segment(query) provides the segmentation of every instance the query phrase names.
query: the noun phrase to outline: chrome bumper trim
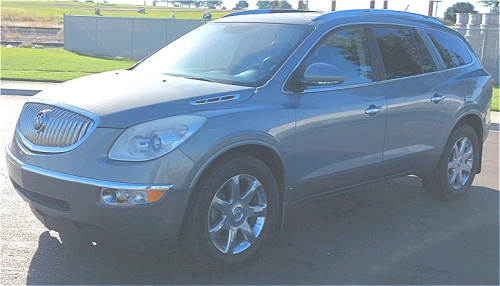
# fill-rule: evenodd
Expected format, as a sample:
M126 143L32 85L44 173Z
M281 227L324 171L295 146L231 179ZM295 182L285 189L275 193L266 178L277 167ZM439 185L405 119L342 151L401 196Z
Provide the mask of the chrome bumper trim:
M153 190L156 191L162 191L166 192L173 188L173 185L147 184L136 184L116 182L105 181L75 176L48 170L47 170L24 163L13 155L6 146L5 150L8 160L17 165L23 170L45 176L65 181L81 184L104 188L141 191Z

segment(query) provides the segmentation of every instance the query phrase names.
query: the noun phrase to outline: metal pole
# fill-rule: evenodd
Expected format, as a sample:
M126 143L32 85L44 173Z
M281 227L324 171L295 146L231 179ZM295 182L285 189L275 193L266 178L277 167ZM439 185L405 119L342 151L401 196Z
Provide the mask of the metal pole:
M375 0L371 0L370 5L370 9L374 9L375 7Z
M388 0L384 0L383 9L388 9Z
M441 0L434 0L434 1L436 4L435 16L437 19L438 7L438 3L440 3L443 1Z

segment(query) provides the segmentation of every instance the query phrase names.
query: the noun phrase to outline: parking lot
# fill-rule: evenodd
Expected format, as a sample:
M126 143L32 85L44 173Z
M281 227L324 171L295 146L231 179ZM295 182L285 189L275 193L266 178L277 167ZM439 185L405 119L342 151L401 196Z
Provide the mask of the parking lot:
M317 202L310 202L294 209L292 216L287 221L284 230L273 237L259 259L247 267L235 272L221 274L204 272L193 268L179 250L164 255L160 253L138 253L105 249L96 247L85 253L79 253L66 249L60 244L56 233L48 231L32 214L28 206L14 190L9 180L4 159L0 159L1 214L1 284L231 284L483 284L499 285L499 133L493 130L485 144L482 173L476 177L471 191L459 201L443 202L435 200L426 194L419 178L410 176L376 184ZM4 157L4 147L12 135L17 117L27 96L2 95L0 102L0 154Z

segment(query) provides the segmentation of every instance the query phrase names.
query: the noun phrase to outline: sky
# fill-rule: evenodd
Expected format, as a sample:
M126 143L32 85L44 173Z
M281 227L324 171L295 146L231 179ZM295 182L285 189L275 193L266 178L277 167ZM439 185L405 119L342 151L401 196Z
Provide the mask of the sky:
M388 0L388 9L392 10L403 11L407 10L409 12L426 15L428 12L429 0ZM488 8L484 7L475 0L466 1L468 0L442 0L442 2L438 3L437 14L438 17L442 18L445 10L449 7L458 2L470 2L475 8L475 10L481 13L485 13L490 12ZM336 0L336 11L343 10L365 8L369 8L370 4L370 0ZM309 0L309 6L310 10L327 11L331 11L331 0ZM142 5L145 0L106 0L110 3L131 4ZM228 9L232 9L239 0L223 0L222 6L224 6ZM249 4L249 9L257 9L256 4L258 0L246 0ZM384 0L376 0L375 5L375 9L382 9ZM298 8L298 0L287 0L294 8ZM146 0L146 3L151 3L152 0ZM436 5L434 8L434 12L436 12Z

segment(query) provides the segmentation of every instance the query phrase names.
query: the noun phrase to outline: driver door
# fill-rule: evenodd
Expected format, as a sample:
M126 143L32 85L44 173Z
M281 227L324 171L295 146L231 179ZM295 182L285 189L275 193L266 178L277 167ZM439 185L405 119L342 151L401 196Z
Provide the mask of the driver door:
M383 161L383 147L385 134L387 102L384 95L373 91L374 74L372 70L372 57L366 35L368 31L361 26L354 26L328 32L315 46L293 74L285 86L296 99L296 161L294 173L298 186L291 201L297 201L331 192L352 185L377 178L379 169ZM332 68L326 70L338 72L330 83L309 81L303 76L308 74L308 68L317 63L327 64Z

